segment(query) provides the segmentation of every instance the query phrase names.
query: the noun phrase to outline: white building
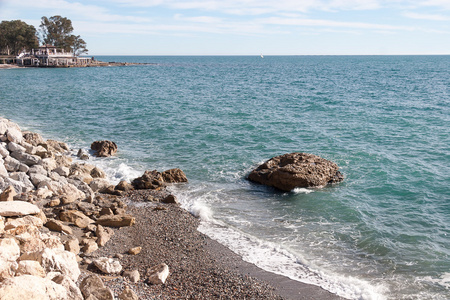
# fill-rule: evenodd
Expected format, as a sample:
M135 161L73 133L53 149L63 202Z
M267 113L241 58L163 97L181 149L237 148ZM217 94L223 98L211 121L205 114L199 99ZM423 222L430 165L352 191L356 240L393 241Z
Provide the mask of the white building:
M16 60L18 65L25 66L48 67L61 67L80 66L84 66L88 65L92 62L92 58L81 57L75 56L73 52L67 52L62 49L56 47L51 45L44 45L36 49L32 49L31 53L22 53L18 56Z

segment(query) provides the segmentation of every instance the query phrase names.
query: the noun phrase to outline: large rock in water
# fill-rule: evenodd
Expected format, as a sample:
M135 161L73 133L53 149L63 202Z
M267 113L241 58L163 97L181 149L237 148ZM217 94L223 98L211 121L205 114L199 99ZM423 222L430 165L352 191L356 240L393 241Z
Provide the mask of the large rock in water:
M116 143L106 140L102 140L104 141L96 141L91 144L91 149L95 151L95 155L99 157L107 157L113 155L117 152L118 147L117 147Z
M248 179L252 181L277 188L284 191L290 191L298 187L320 187L330 183L335 183L343 180L343 176L338 170L338 166L332 162L315 155L306 153L291 153L272 158L255 169L249 174Z

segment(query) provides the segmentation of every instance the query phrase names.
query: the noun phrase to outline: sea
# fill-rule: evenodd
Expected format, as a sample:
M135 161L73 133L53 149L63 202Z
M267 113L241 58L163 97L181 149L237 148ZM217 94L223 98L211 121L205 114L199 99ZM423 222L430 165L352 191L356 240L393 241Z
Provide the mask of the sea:
M93 141L107 139L117 143L119 150L115 157L89 160L107 170L110 181L130 180L141 175L146 170L164 170L181 167L190 182L169 187L183 207L201 220L199 230L261 268L299 281L316 285L347 299L450 299L450 56L256 56L95 56L100 61L144 63L139 65L83 68L33 68L0 70L0 115L18 123L22 129L41 133L44 137L65 141L73 150L88 149ZM315 154L337 163L345 177L343 182L321 188L297 188L287 193L247 181L246 176L255 167L272 157L291 152L303 152Z

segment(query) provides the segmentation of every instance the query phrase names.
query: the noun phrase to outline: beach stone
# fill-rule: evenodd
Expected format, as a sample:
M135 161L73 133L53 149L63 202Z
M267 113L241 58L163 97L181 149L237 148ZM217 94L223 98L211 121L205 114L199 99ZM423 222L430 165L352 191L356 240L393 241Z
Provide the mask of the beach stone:
M46 248L53 249L57 249L62 251L65 250L63 243L62 243L60 238L57 236L52 235L48 234L44 234L40 236L42 237L41 238L44 243ZM42 248L41 252L43 250Z
M39 207L33 204L27 202L21 201L8 201L6 202L0 202L0 216L6 216L4 217L13 216L22 216L39 213L40 210Z
M58 167L65 167L70 168L71 164L72 166L73 159L70 157L66 155L55 155L54 159L55 159L56 162Z
M313 154L301 153L291 153L272 158L253 170L248 176L248 180L277 188L283 191L290 191L298 187L322 187L329 183L335 183L343 180L343 176L338 170L338 166L334 163Z
M175 169L170 169L163 172L162 173L163 181L169 183L175 183L188 182L188 180L185 174L182 170L178 168L173 168Z
M97 167L95 167L91 170L90 175L94 178L105 178L107 177L105 172L99 168Z
M17 262L13 261L8 261L1 259L0 260L0 283L4 280L8 278L14 277L16 273L18 266ZM2 299L1 296L0 294L0 299ZM0 285L1 287L1 283Z
M31 225L37 227L35 228L39 228L43 227L44 221L38 217L29 215L24 217L14 219L10 218L5 224L5 230L8 230L12 228L15 228L22 225Z
M6 158L5 157L9 156L9 151L8 151L5 143L0 143L0 155L2 158Z
M24 172L14 172L10 173L10 178L8 179L12 179L22 183L24 187L28 190L31 190L35 188L28 175Z
M114 296L111 290L105 287L101 279L98 275L89 275L83 279L80 285L80 289L82 293L86 300L88 299L99 300L114 300Z
M25 164L28 166L32 166L38 164L41 160L41 158L39 156L33 155L23 152L16 151L11 153L11 156L16 159Z
M127 214L123 214L121 215L105 215L101 216L97 219L96 224L104 226L114 227L118 227L131 226L135 224L135 218L132 216Z
M41 251L32 253L25 254L20 257L20 260L35 260L39 262L46 272L60 272L61 274L69 276L70 280L76 281L81 273L79 269L77 260L75 254L58 248L54 249L46 248Z
M162 263L160 264L152 267L148 269L146 274L147 276L147 282L153 284L164 284L169 274L169 268L166 263Z
M17 195L17 194L14 188L10 185L0 194L0 201L13 201L13 197Z
M44 187L38 188L37 187L36 193L35 193L37 197L41 199L45 199L51 197L53 194L53 192L49 190L45 185Z
M44 143L44 140L40 134L26 131L27 132L23 132L23 137L24 141L34 146L38 146L40 144Z
M57 190L57 194L62 195L61 197L60 197L63 204L67 204L82 200L85 198L85 194L74 186L73 184L67 183L68 184L64 184L61 188Z
M81 159L82 160L87 160L89 159L89 155L87 151L83 149L79 149L77 153L77 157Z
M111 258L104 257L100 257L100 258L94 260L93 262L96 267L101 271L104 273L111 274L117 274L121 272L122 271L122 267L119 261L115 260Z
M70 174L70 170L69 168L64 166L61 166L57 168L52 171L55 172L61 176L68 177Z
M50 279L56 283L62 286L66 289L67 293L67 298L65 299L76 300L82 300L84 299L80 289L77 286L74 281L71 280L68 276L56 273L54 277ZM51 276L46 276L49 277Z
M90 188L95 192L100 191L106 189L111 185L109 181L107 179L101 178L94 178L89 185Z
M18 263L18 267L14 276L29 275L45 278L46 274L39 262L31 260L23 260Z
M164 180L160 172L156 171L157 170L150 171L146 170L142 176L135 179L131 183L135 189L158 189L165 186L163 182Z
M130 248L128 251L129 254L132 255L136 255L140 253L142 249L142 247L132 247L134 248Z
M79 241L76 237L72 237L65 242L64 247L65 245L65 250L73 253L77 255L78 253L79 255L80 249Z
M53 231L66 233L67 234L73 234L73 231L70 226L64 225L61 221L53 219L47 219L49 220L45 223L45 227L46 227Z
M38 164L42 166L45 170L49 172L57 168L57 164L55 159L51 157L47 157L49 158L45 158L41 159L39 163Z
M96 241L92 239L86 239L82 242L84 242L84 245L81 251L85 253L85 254L89 254L96 251L99 247Z
M41 183L42 182L51 181L51 179L45 175L37 173L31 173L29 176L30 179L32 183L35 187L38 187Z
M60 153L64 153L68 151L69 149L68 145L66 143L54 140L48 139L46 142L42 143L42 146L48 150L46 151L51 151Z
M169 195L168 195L161 200L161 202L169 204L170 203L174 204L177 203L177 200L175 196L171 194Z
M114 230L111 229L111 228L100 226L102 225L97 225L96 231L97 241L98 246L102 247L106 245L106 244L114 234Z
M43 175L47 177L48 175L48 171L41 165L34 165L30 167L28 173L29 175L34 174L38 174Z
M21 143L23 139L22 132L17 128L13 127L9 127L6 133L7 139L11 142L18 144L20 144Z
M10 156L8 156L4 158L4 166L8 172L14 172L19 170L21 164L20 161Z
M128 278L131 282L135 283L139 281L140 279L140 275L138 270L134 270L130 271L128 270L124 270L126 271L123 271L122 275L124 278Z
M2 238L4 239L0 239L0 260L7 261L15 261L20 255L20 248L18 244L14 238Z
M116 190L125 191L133 190L133 186L131 184L124 180L123 180L119 182L115 187Z
M66 289L62 286L48 279L30 275L23 275L17 277L6 279L0 285L0 299L5 300L31 299L36 300L54 300L69 299Z
M7 144L7 148L9 152L26 152L26 148L20 145L13 142L11 142Z
M96 141L91 144L91 149L96 152L94 154L98 157L106 157L114 155L117 151L118 148L115 142L104 140L102 141Z
M119 296L119 299L122 300L139 300L139 298L135 293L133 290L131 290L129 286L126 286L125 288Z
M81 212L76 210L68 210L66 211L62 211L59 215L60 220L73 223L74 224L78 227L81 228L85 228L90 224L95 222L91 219L85 215Z

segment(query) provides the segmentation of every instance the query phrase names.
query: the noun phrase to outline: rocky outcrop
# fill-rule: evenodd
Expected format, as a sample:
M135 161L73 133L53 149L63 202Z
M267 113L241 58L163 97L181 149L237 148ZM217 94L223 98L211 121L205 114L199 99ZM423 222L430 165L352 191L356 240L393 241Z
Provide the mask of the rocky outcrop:
M255 182L274 187L284 191L290 191L298 187L322 187L330 183L335 183L343 180L343 176L340 172L338 166L334 163L313 154L301 153L291 153L275 157L267 161L251 172L248 176L248 180Z
M181 169L175 168L173 169L167 170L161 173L156 170L149 170L145 171L143 175L133 180L131 184L136 189L152 189L159 190L165 187L167 183L178 183L189 182L184 172Z
M106 157L114 155L117 151L118 148L115 142L104 140L102 141L96 141L91 144L91 148L94 152L94 154L98 157Z

